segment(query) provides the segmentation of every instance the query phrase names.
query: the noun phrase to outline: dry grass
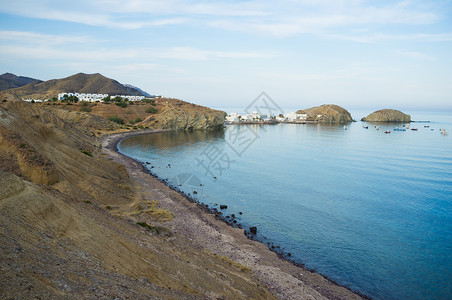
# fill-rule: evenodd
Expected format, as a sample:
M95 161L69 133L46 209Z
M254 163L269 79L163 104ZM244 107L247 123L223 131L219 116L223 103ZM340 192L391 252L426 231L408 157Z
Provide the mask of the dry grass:
M241 264L231 259L227 256L224 256L213 253L208 249L204 249L204 253L206 253L212 255L219 260L225 262L231 266L241 271L242 272L250 273L252 269L247 266Z
M147 201L143 204L136 204L135 207L136 210L130 213L129 215L134 215L147 214L151 216L155 221L161 222L165 222L172 221L174 218L174 214L171 212L167 210L159 208L157 208L158 203L157 199L152 201Z

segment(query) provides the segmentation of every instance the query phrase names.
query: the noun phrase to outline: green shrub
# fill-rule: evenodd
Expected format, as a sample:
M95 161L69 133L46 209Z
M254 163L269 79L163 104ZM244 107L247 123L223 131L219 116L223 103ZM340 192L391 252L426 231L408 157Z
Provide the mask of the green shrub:
M124 120L123 119L116 116L109 116L108 119L109 120L113 122L115 122L122 125L124 124Z
M83 150L81 150L82 153L88 156L92 157L93 156L90 152Z
M91 112L91 107L89 106L82 106L80 110L82 112Z
M148 224L145 222L137 222L137 225L141 226L149 230L154 234L168 236L172 236L172 232L168 229L164 227L160 226L152 226Z
M146 103L154 103L155 105L155 100L153 99L145 98L141 100L141 102Z
M142 121L142 119L141 118L137 118L135 121L135 123L143 122Z
M124 108L125 108L129 105L125 102L117 102L116 105L121 107Z
M146 109L145 112L148 113L157 113L157 111L154 107L150 107Z

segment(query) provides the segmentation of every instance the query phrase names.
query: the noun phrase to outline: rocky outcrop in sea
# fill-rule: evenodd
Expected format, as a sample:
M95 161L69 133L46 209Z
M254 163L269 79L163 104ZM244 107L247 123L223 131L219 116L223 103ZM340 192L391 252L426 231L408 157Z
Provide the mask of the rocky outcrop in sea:
M374 122L411 122L411 116L400 111L392 109L383 109L374 112L365 117L362 118L361 121Z

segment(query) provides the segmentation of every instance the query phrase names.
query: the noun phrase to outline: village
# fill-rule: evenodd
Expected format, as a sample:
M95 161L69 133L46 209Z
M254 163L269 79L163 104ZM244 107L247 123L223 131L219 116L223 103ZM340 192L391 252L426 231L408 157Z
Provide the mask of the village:
M301 114L292 112L285 114L274 115L270 114L262 114L256 111L252 113L248 114L230 113L226 118L226 124L264 124L262 123L268 124L285 123L304 124L308 122L315 122L323 116L318 114L315 119L311 118L305 113Z
M74 93L65 92L57 94L57 97L53 97L52 99L38 99L30 98L26 99L22 98L22 100L27 102L34 103L38 103L54 101L63 101L69 98L74 99L72 98L76 97L78 101L97 102L105 102L106 99L113 99L118 98L125 99L135 102L140 101L146 98L151 99L155 98L159 98L161 96L146 96L124 95L112 95L106 94L84 93L80 93L76 92Z

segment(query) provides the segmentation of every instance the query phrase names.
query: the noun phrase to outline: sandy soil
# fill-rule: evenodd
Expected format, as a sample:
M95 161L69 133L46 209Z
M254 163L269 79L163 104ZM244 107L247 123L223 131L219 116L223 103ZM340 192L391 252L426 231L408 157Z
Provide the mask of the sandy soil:
M233 260L250 268L255 277L281 299L362 299L362 296L336 284L321 275L302 268L280 257L265 245L247 238L243 229L233 228L217 218L200 206L189 201L182 195L172 190L163 183L146 172L145 168L138 162L117 152L117 142L126 137L141 134L148 134L162 131L160 130L147 130L139 132L132 132L103 136L100 141L106 157L125 165L130 176L140 184L143 189L152 192L154 199L158 200L160 207L171 211L175 216L173 220L164 224L176 234L183 235L194 243L199 245L200 249L207 249L216 254L229 257Z

